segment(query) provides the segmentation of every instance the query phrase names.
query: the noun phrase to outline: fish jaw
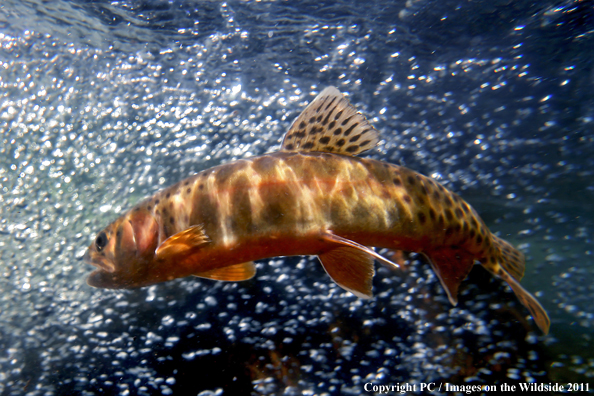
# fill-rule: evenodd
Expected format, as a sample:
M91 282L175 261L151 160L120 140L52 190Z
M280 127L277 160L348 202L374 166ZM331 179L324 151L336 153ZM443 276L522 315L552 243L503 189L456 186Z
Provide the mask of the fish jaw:
M98 271L103 271L109 273L115 272L115 268L113 264L109 261L104 258L98 256L93 254L91 246L89 248L83 257L83 261L88 264L92 265L98 268L97 272Z

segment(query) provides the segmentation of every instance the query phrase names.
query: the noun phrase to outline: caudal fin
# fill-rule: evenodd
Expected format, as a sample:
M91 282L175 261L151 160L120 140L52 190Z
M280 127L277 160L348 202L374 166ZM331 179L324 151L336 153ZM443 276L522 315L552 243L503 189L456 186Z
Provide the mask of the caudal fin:
M509 274L518 282L523 278L525 270L525 258L522 252L518 250L506 241L492 234L492 241L494 246L498 251L502 259L498 262L505 270Z
M545 335L548 334L550 326L550 320L547 313L533 295L526 290L510 275L507 272L503 271L498 276L507 282L514 292L519 300L530 312L537 325Z
M545 335L549 333L550 321L547 313L534 296L522 287L519 282L524 275L525 267L525 259L522 253L507 242L493 235L493 244L496 249L494 256L482 261L483 266L491 273L507 282L514 292L519 300L530 312L537 325Z

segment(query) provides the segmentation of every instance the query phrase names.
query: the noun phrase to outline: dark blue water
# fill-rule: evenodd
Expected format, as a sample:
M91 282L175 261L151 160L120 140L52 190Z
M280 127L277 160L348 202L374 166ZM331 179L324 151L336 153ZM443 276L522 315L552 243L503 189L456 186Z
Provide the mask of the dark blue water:
M0 8L0 395L122 394L234 394L365 394L364 384L398 385L442 384L473 385L589 383L594 390L594 264L592 260L594 139L594 7L590 1L369 1L305 2L262 1L7 1ZM529 259L522 284L537 296L553 320L549 336L542 336L509 289L477 265L462 286L459 305L452 308L428 264L414 254L401 272L377 267L373 301L360 300L334 285L314 258L280 258L259 262L257 278L238 284L186 278L138 290L116 291L92 289L84 281L91 268L80 259L97 231L143 197L209 166L276 150L288 126L315 94L328 85L337 86L375 125L384 138L371 157L407 166L439 180L471 202L492 230L522 249Z

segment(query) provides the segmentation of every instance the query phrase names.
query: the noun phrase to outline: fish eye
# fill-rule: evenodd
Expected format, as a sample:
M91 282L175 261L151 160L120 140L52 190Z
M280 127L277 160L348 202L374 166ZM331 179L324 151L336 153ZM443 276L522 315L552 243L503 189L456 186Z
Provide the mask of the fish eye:
M96 238L95 242L95 246L97 250L97 251L101 251L106 245L108 241L107 236L105 233L106 232L101 232Z

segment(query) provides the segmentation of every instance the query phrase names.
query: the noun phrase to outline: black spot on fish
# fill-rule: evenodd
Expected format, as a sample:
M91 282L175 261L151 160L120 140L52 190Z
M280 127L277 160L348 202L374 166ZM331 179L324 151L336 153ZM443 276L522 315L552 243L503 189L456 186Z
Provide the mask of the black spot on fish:
M346 143L345 139L341 139L337 141L336 144L339 147L345 146L343 145Z
M294 149L294 145L292 144L287 144L286 147L287 150L292 150Z
M302 145L303 150L304 149L309 149L313 148L314 144L315 143L309 142L308 142Z
M421 225L425 224L426 220L426 216L423 212L419 212L417 215L418 219L421 224Z
M187 195L188 194L191 192L191 188L188 188L186 191Z
M349 142L355 142L362 137L360 136L362 135L356 135L352 137L349 140Z
M317 117L316 121L319 123L321 122L323 115L321 114Z
M450 222L452 221L454 217L452 212L450 211L452 210L446 209L445 211L445 215L448 222Z
M352 131L358 126L358 123L355 123L349 127L344 133L344 136L349 136Z
M333 131L333 135L337 136L342 134L342 130L341 128L337 128L337 129Z
M410 196L405 194L404 196L403 194L403 200L409 204L413 201L412 200Z
M461 209L460 208L456 208L455 210L456 216L460 217L459 218L463 217L463 213Z
M202 184L199 184L199 188L201 191L204 187L204 184L200 183Z
M173 224L174 224L175 220L174 221L174 217L170 217L170 223Z
M311 117L309 120L309 123L312 124L316 121L315 117Z
M299 129L305 129L307 125L304 121L301 121L299 125Z
M326 136L325 136L319 139L319 141L320 143L325 144L329 143L330 139L330 137Z
M362 142L361 141L360 146L366 146L372 142L370 140L366 140Z
M408 176L407 180L410 185L414 186L416 182L413 176Z
M432 208L430 208L429 211L429 215L432 221L435 221L436 219L436 213L434 209Z
M480 244L483 242L483 237L481 235L477 235L476 238L477 243Z
M337 120L341 117L343 110L339 111L335 116L334 119Z
M190 182L189 181L185 181L184 184L184 186L186 186L190 184Z
M469 233L470 238L474 238L476 234L475 230L473 229L471 229Z
M330 119L332 112L336 109L334 108L333 110L329 112L322 122L322 125L324 125L328 124L329 120L329 117Z
M402 184L402 182L400 178L396 177L392 179L394 180L393 181L394 185L399 186L403 185Z
M171 194L169 193L167 193L166 196L166 198L170 198Z
M352 115L348 117L342 121L341 125L343 126L347 124L353 116L354 115Z
M154 205L159 204L160 200L158 199L156 199L154 203L156 204Z
M150 205L148 205L147 208L148 211L152 210L152 206Z
M353 146L349 146L346 150L348 152L352 153L358 150L359 148L359 146L357 145L351 145Z
M334 129L334 128L336 124L336 122L335 121L331 121L329 125L328 124L328 129L330 130Z

